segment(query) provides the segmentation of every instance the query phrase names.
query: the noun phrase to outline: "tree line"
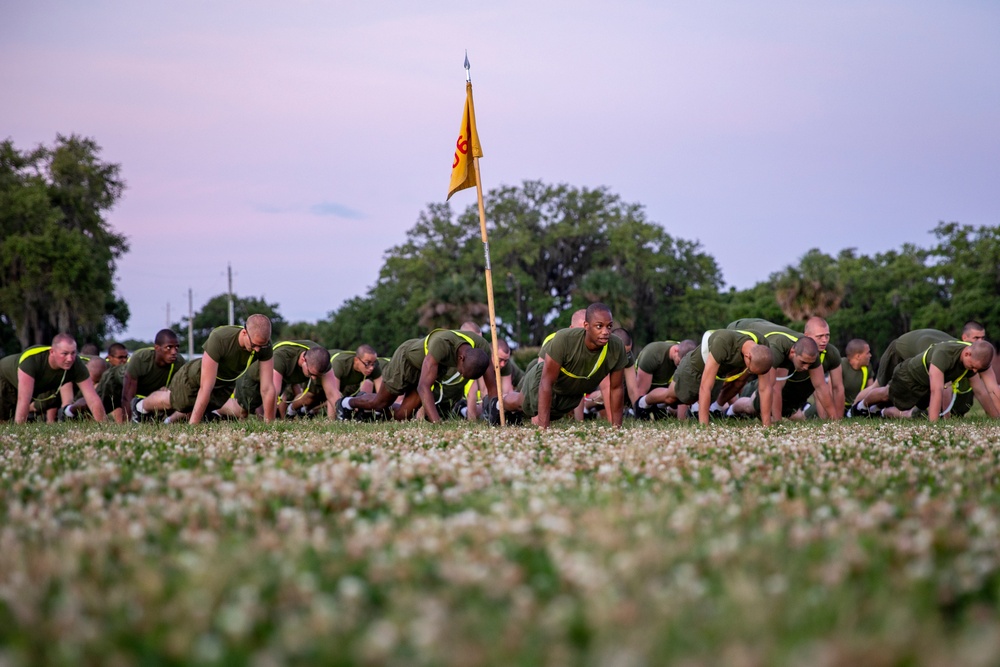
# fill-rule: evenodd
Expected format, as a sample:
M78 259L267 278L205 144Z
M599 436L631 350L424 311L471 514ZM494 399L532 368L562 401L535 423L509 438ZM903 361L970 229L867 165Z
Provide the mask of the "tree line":
M747 290L725 289L721 269L697 242L673 236L646 215L643 205L627 202L604 187L589 188L527 180L520 185L495 188L485 196L499 334L522 347L538 346L546 334L568 324L571 312L594 301L605 301L639 346L658 339L693 337L740 317L757 316L794 327L813 314L828 318L835 344L843 348L852 337L867 339L876 352L907 330L929 327L957 333L968 319L980 320L990 332L1000 332L1000 229L941 222L932 230L935 241L928 249L907 243L897 250L867 256L850 247L833 256L816 249ZM120 165L102 162L94 140L58 135L54 147L20 151L8 140L0 144L0 344L8 353L33 344L48 343L54 333L67 330L83 342L103 343L127 325L128 305L114 294L115 263L128 249L127 239L113 230L104 217L125 191ZM387 250L375 284L314 323L287 323L276 304L256 297L236 299L238 317L257 311L273 317L275 339L312 339L328 347L350 349L367 342L388 355L401 340L426 334L432 329L488 320L482 249L476 205L457 210L447 203L433 203L420 213L402 243ZM226 294L211 298L192 319L197 350L213 327L227 321ZM184 318L174 326L180 334L188 329Z

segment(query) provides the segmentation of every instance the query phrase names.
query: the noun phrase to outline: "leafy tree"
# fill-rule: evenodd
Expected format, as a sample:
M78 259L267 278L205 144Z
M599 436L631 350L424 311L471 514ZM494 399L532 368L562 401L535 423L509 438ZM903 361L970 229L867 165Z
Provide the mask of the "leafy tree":
M770 278L775 290L775 296L785 316L792 321L802 321L814 316L826 318L838 309L844 295L844 289L839 276L836 260L814 248L809 251L802 257L798 266L790 266Z
M228 323L228 294L224 293L210 298L192 318L195 350L200 352L212 329ZM281 341L286 323L278 311L278 304L267 303L263 297L239 297L234 295L234 318L236 324L243 324L250 315L258 313L268 316L272 324L272 341ZM179 322L171 327L182 340L186 340L188 328L188 318L184 318Z
M106 334L123 330L130 314L127 305L113 294L117 260L129 249L125 237L115 232L103 217L122 196L125 185L118 165L99 161L100 147L91 139L58 135L52 148L41 146L29 151L19 151L9 139L0 144L0 310L13 328L21 347L49 342L56 333L67 332L76 336L81 345L86 342L100 343Z
M697 243L676 239L646 219L642 206L626 203L605 188L589 189L527 181L519 187L502 187L490 192L485 200L488 221L497 321L501 334L521 345L538 345L547 333L567 323L571 311L599 298L610 304L618 322L632 328L639 345L676 330L678 335L692 335L706 323L706 313L724 308L717 294L722 281L715 260L701 252ZM330 316L330 322L322 327L324 340L342 346L366 341L387 352L405 338L418 336L435 327L454 327L469 319L483 323L487 315L483 258L477 207L472 205L456 216L448 204L432 204L422 213L403 244L389 250L378 281L365 298L352 299Z
M933 231L939 243L930 250L931 274L941 286L947 301L947 308L927 309L925 316L929 319L936 315L939 328L958 334L968 320L978 320L987 327L987 332L995 338L1000 335L1000 227L974 227L953 222L947 223L941 222Z
M782 325L792 325L783 312L775 296L775 292L771 281L757 283L754 287L740 291L732 290L727 294L727 305L725 315L719 318L711 328L716 328L738 319L750 317L758 317Z

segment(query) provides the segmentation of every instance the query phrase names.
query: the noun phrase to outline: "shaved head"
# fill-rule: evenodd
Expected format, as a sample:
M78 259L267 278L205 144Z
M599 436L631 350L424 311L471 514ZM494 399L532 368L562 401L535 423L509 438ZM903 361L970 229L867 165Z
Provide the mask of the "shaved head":
M769 372L773 366L773 355L771 349L766 345L757 344L752 347L750 353L750 361L749 368L750 372L756 375L760 375Z
M250 334L256 338L263 340L270 340L271 336L272 326L270 319L262 314L253 314L247 318L245 327Z
M979 340L973 343L970 347L972 359L977 368L984 369L988 368L992 363L994 355L994 350L993 345L984 340Z

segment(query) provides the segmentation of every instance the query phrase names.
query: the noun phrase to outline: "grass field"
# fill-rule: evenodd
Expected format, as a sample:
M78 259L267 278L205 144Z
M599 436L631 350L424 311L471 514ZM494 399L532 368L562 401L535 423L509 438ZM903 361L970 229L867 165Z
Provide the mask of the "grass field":
M160 664L505 665L997 665L1000 657L1000 426L977 419L941 425L873 421L819 425L631 425L618 432L599 425L558 424L548 432L461 425L367 426L323 423L259 424L128 428L96 425L0 426L0 665Z

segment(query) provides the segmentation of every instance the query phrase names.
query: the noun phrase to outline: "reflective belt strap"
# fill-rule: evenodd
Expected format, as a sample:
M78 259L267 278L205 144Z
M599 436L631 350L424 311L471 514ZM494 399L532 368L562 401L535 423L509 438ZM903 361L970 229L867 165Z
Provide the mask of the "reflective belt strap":
M575 375L564 368L560 367L560 371L571 378L578 379L584 379L592 377L595 372L602 366L607 354L607 343L602 349L598 359L595 365L588 375L584 376Z
M861 386L859 391L864 389L867 385L869 370L867 365L862 367L862 381ZM845 400L845 407L851 407L852 403L849 401Z
M51 350L51 346L42 346L40 347L27 350L20 355L18 362L18 367L26 359L37 354ZM45 401L50 399L56 396L64 383L68 369L64 369L62 376L56 389L53 393L48 396L42 397L33 397L32 400Z
M470 337L459 331L455 330L439 329L434 329L424 338L424 353L425 355L429 353L429 339L431 335L440 331L449 331L457 335L466 341L471 347L475 348L475 341Z
M702 346L702 353L703 361L707 362L709 352L708 348L709 344L709 337L717 330L709 330L703 335ZM741 371L728 377L715 376L717 380L728 382L738 379L748 371L748 368L745 368ZM734 330L750 337L755 343L760 344L756 334L747 330Z
M231 379L219 378L217 376L217 381L228 382L234 382L240 378L247 370L253 361L256 356L256 350L252 350L246 366L236 377ZM223 325L229 327L234 327L240 329L244 329L245 327L238 325Z
M256 351L252 351L248 359L246 367L236 377L231 379L219 378L217 379L225 382L234 382L240 378L246 372L253 361L256 355Z
M922 362L926 372L929 374L929 369L927 360L927 356L931 349L939 343L935 343L928 347L922 355ZM958 383L969 373L967 368L963 370L962 374L952 381L954 387ZM953 340L955 341L941 341L944 342L954 342L959 343L965 346L971 346L972 342Z

